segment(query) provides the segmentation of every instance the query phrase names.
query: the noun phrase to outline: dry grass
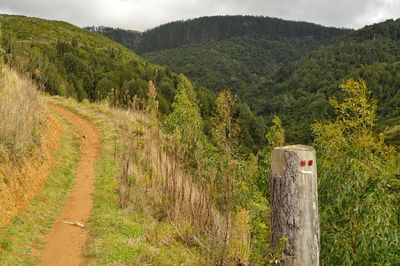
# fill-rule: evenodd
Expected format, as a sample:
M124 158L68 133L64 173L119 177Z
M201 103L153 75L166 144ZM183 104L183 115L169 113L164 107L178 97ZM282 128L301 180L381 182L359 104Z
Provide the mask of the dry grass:
M42 145L42 135L41 137L42 128L47 124L47 118L45 104L42 95L36 88L32 81L27 78L22 78L14 71L6 67L4 67L0 77L0 162L10 160L17 162L21 160L24 154L33 148Z
M237 250L244 249L247 256L243 259L248 260L249 246L249 228L241 225L243 219L231 225L230 220L220 213L215 206L213 194L213 182L203 182L185 169L179 149L180 145L179 139L174 136L164 134L155 119L146 111L114 110L115 123L118 137L115 144L118 149L115 155L120 175L119 182L120 207L138 208L142 211L149 212L160 221L166 221L173 225L178 239L188 246L196 247L201 250L204 257L211 264L221 264L236 265L238 256ZM224 249L224 243L232 237L233 242L228 248L228 261L220 263L219 259ZM231 233L231 229L232 225L234 230Z
M0 210L0 227L10 221L11 218L27 205L33 196L41 189L46 178L52 163L52 152L56 150L58 146L58 141L61 130L57 122L53 119L48 119L44 101L40 93L36 91L35 86L27 79L21 78L15 71L5 68L1 74L0 87L0 197L1 201ZM46 137L46 141L42 140Z

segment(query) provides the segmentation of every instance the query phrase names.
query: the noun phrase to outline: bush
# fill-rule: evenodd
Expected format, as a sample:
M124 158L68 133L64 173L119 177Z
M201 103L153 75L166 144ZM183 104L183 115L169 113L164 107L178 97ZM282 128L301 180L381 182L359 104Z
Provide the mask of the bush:
M400 255L399 248L398 198L399 192L399 171L398 156L394 148L385 144L383 134L377 135L373 129L376 118L376 103L371 101L364 81L348 80L340 86L346 96L340 103L336 99L330 100L337 114L336 122L319 122L313 125L318 154L319 182L319 198L321 222L321 263L327 265L398 265Z

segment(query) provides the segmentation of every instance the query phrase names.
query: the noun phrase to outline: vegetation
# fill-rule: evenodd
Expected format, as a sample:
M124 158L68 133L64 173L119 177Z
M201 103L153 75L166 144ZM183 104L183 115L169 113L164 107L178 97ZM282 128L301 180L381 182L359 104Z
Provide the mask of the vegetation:
M321 46L323 42L311 36L306 38L273 37L266 35L247 35L214 42L187 45L176 48L146 53L142 55L150 61L162 65L170 67L173 71L185 74L198 84L206 87L214 91L219 91L225 88L229 88L241 98L248 99L248 94L257 89L257 84L279 69L283 70L284 66L301 58L305 55Z
M120 178L119 187L120 206L129 210L141 205L141 212L150 210L154 218L161 222L172 224L178 241L196 251L202 259L198 264L234 264L240 262L252 262L263 265L266 257L272 258L274 251L269 246L265 237L268 233L268 202L256 186L255 179L258 174L257 159L240 150L238 119L233 114L237 99L227 91L220 92L216 100L216 107L211 122L211 138L206 136L203 129L204 123L197 102L197 96L191 83L184 76L180 76L177 93L172 108L172 113L167 116L163 124L159 124L153 108L157 107L157 102L149 102L146 109L127 112L118 111L115 115L117 120L118 146L117 158ZM149 83L149 99L156 99L154 85Z
M42 191L35 196L27 207L16 216L12 220L9 224L0 229L0 265L34 265L40 260L33 251L43 246L43 237L51 228L55 219L56 219L70 188L72 187L79 154L79 142L70 126L60 118L56 119L63 125L64 129L62 136L59 150L55 154L51 154L57 159L50 173L48 176ZM29 184L32 185L37 181L29 179ZM17 189L22 190L21 184ZM7 199L2 197L2 202ZM13 202L14 208L17 202ZM30 178L39 178L33 177L29 175ZM17 190L12 192L16 193Z
M99 101L108 99L115 106L126 107L132 105L136 96L143 101L138 104L144 105L147 97L147 83L151 80L157 87L159 91L157 95L160 110L162 114L168 114L171 110L171 104L176 93L179 77L167 68L152 65L129 50L118 44L98 34L89 32L63 22L51 21L26 17L5 15L2 19L4 31L3 41L6 52L6 62L11 66L24 73L28 72L40 89L52 95L57 95L75 98L79 100ZM246 148L255 151L264 145L265 121L253 114L245 104L237 104L237 115L241 117L241 125L244 130L242 136ZM213 93L201 87L196 87L201 114L205 121L205 132L209 129L208 121L211 115L215 97Z
M166 69L149 64L129 50L97 34L88 32L66 23L18 16L3 16L3 42L7 54L6 62L22 72L27 71L43 90L51 94L75 98L79 100L87 99L93 101L109 98L115 105L127 105L135 94L144 99L146 93L147 81L152 80L160 85L160 107L163 112L168 112L169 104L172 100L174 95L174 86L175 75Z
M33 148L41 147L42 142L42 136L43 128L47 120L46 110L41 93L37 91L36 87L29 78L20 78L15 72L6 67L1 69L0 80L0 119L1 123L0 130L0 163L11 160L11 161L18 162L26 152Z
M224 16L171 23L149 31L147 34L157 35L163 40L169 39L160 31L166 30L166 34L176 37L173 33L177 33L182 28L192 34L180 35L192 41L179 41L175 44L146 49L144 56L153 62L168 66L173 70L187 75L197 83L216 91L229 88L256 113L263 116L266 121L271 121L274 115L280 116L287 132L287 142L292 143L311 143L313 139L310 125L316 120L334 118L334 112L328 103L331 96L342 97L338 88L342 81L351 77L365 79L371 88L372 96L379 101L377 123L380 130L387 126L396 126L399 122L398 105L399 101L398 88L399 36L400 20L392 20L369 26L357 31L333 30L315 27L302 36L305 31L296 31L297 35L292 34L291 27L302 25L294 22L286 22L278 29L282 32L277 34L266 31L255 35L241 33L241 27L234 23L228 27L233 29L229 36L218 38L217 30L224 25ZM394 130L388 140L396 143L400 136ZM226 20L246 21L246 17L227 17ZM252 19L266 22L265 26L274 25L271 20L259 18ZM324 31L325 38L320 38L317 29ZM206 21L213 22L212 26L205 27Z
M83 28L88 31L100 33L105 36L112 40L114 40L128 48L134 51L136 50L135 48L137 47L142 39L142 33L137 31L120 29L121 28L114 28L103 26L95 27L97 26L89 26Z
M311 23L303 22L288 21L276 18L248 16L212 16L208 17L204 17L182 21L171 22L146 31L140 36L139 41L133 50L141 54L154 51L169 49L191 44L206 43L212 41L218 41L240 36L259 35L264 35L272 37L304 38L312 36L322 41L330 40L340 36L349 31L349 30L325 27ZM115 29L115 34L109 34L113 29L107 28L106 32L117 41L120 42L121 33L121 29ZM89 28L92 30L102 30L101 26L99 29ZM127 34L132 36L132 32Z
M373 25L349 34L332 44L325 46L289 67L285 70L283 75L276 74L260 84L259 89L254 92L249 99L255 99L250 106L259 113L270 119L275 113L280 116L286 129L288 142L312 142L310 124L316 120L334 118L334 113L329 104L329 98L335 96L339 98L343 97L342 93L338 88L342 81L349 78L363 78L370 85L372 96L379 101L377 112L377 123L379 128L396 125L399 121L398 106L399 102L398 87L399 81L397 73L399 59L399 50L398 39L392 38L400 24L400 20L396 20Z
M319 122L313 125L313 132L316 136L315 140L318 153L319 183L319 198L321 222L321 263L328 265L336 264L345 265L355 265L376 264L393 265L397 264L400 258L399 241L399 207L400 200L399 158L393 146L387 146L384 142L384 135L373 132L374 124L376 120L376 103L370 100L364 80L348 80L340 86L345 95L342 102L332 98L331 103L337 115L335 122Z
M44 91L81 100L81 104L68 100L54 99L91 120L101 129L103 144L96 168L96 189L94 195L94 208L89 225L92 234L86 254L89 263L100 264L238 265L242 264L269 265L276 263L286 243L284 237L278 247L270 247L269 202L268 178L270 169L270 154L273 147L296 141L314 142L318 153L319 189L319 203L321 222L321 264L359 265L374 264L396 265L399 260L400 174L399 158L394 147L387 144L382 126L398 123L398 78L400 21L389 21L352 32L317 50L311 51L348 32L307 23L288 22L276 19L235 16L206 18L168 24L137 36L133 32L130 40L149 45L148 51L176 47L166 51L147 53L149 57L164 57L166 62L176 57L176 67L193 71L199 84L221 86L216 94L194 85L186 76L174 74L169 69L149 64L127 49L97 34L81 30L68 24L23 17L6 16L2 19L5 27L6 62L21 71L26 70ZM68 160L58 169L68 173L55 183L52 176L44 193L49 199L39 203L41 196L3 232L0 238L0 264L32 262L30 251L20 247L29 247L49 228L39 223L43 217L33 217L32 213L45 212L45 217L54 217L42 209L45 202L55 214L71 182L71 169L75 169L77 142L67 129L67 138L73 148L69 151L61 149L61 158ZM32 117L26 130L0 134L0 144L8 150L16 149L8 137L22 135L23 150L36 141L42 122ZM248 105L240 103L239 98L223 87L227 83L256 110L272 123L268 130L263 119L253 114ZM225 63L227 68L207 69L208 56L213 64ZM372 89L370 94L363 79L341 81L350 76L365 78ZM32 235L26 236L26 226L35 223ZM113 29L90 29L113 35ZM17 114L1 104L0 110L9 110L4 114ZM256 57L262 57L271 64L256 61ZM189 58L193 67L181 65ZM165 46L160 42L159 35L165 39ZM32 96L21 91L21 97ZM171 38L179 33L182 38ZM242 51L251 51L249 56Z

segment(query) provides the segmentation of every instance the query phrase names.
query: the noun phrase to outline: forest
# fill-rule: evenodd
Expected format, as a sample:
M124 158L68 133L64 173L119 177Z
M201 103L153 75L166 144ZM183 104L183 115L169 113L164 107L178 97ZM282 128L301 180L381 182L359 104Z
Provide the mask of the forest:
M171 104L176 92L178 76L167 67L162 67L149 63L126 48L98 34L89 32L63 22L56 22L26 17L5 15L1 18L4 30L2 38L7 55L5 59L6 63L18 69L28 71L41 88L50 94L92 101L110 100L114 106L129 106L135 101L134 96L143 99L147 97L147 81L152 80L159 89L158 98L161 113L166 114L171 113ZM246 104L238 102L235 108L235 114L239 119L243 130L241 136L243 149L257 151L265 144L264 135L266 131L266 123L261 117L254 114ZM209 133L209 121L216 96L213 92L202 86L196 86L202 115L206 118L205 131Z
M293 27L283 27L278 35L272 32L264 31L259 34L243 34L239 29L227 39L206 41L206 39L171 49L167 45L159 51L150 52L142 55L152 62L170 67L173 71L183 73L191 78L194 82L215 91L230 89L258 115L263 116L268 126L274 115L279 115L287 131L287 143L311 143L313 139L310 124L320 119L331 119L335 116L333 110L329 105L329 98L333 96L341 97L341 92L337 89L340 83L349 78L364 78L370 87L372 96L379 102L378 115L378 128L394 127L399 122L397 110L399 110L398 87L399 81L397 75L399 56L399 20L389 20L356 31L318 27L313 25L291 22L286 22ZM190 28L203 23L201 18L198 22L194 20L171 23L161 27L173 28L173 25L186 25ZM396 130L387 140L392 143L397 143L399 138ZM305 30L297 31L304 34L291 35L292 28L305 27ZM215 23L224 17L216 17ZM246 17L237 17L238 21ZM157 34L157 27L152 34ZM211 35L215 30L209 30ZM318 32L325 32L321 36ZM228 16L227 20L234 19Z

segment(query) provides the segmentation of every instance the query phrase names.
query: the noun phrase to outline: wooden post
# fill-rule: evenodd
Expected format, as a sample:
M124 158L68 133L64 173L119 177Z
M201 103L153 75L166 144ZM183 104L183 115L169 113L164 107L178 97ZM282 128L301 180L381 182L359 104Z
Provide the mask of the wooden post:
M282 237L286 237L288 240L282 255L283 257L280 265L310 266L319 265L319 222L318 205L317 182L317 169L316 164L315 149L309 146L301 145L286 146L274 148L272 153L270 187L271 216L272 238L272 245L277 246Z

